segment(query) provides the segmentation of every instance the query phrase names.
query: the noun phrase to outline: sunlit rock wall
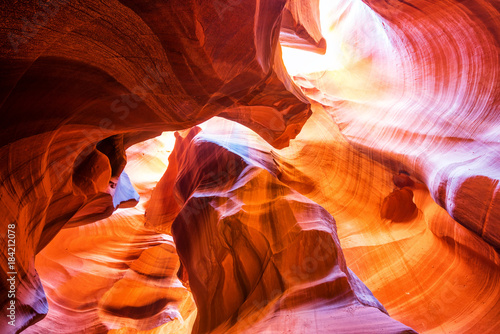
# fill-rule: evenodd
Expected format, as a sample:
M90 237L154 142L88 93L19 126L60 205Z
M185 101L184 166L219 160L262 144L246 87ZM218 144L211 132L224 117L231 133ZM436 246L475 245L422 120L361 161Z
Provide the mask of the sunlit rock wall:
M47 302L34 265L34 258L67 223L74 227L107 217L123 202L122 207L137 203L137 197L121 173L126 162L123 150L132 144L157 135L162 131L186 128L219 114L247 125L277 147L283 147L296 135L311 112L306 99L286 74L277 48L281 16L286 1L242 1L233 6L217 6L217 2L173 1L53 1L29 1L1 4L0 109L0 157L2 236L2 245L7 245L7 226L15 226L16 251L14 269L9 271L7 254L2 252L1 289L9 290L6 273L15 270L17 311L15 327L18 331L41 319L47 311ZM13 299L2 293L0 300L3 309ZM0 327L7 328L7 317L0 317Z
M37 255L35 264L48 299L49 311L45 319L26 329L25 333L107 333L111 330L152 330L158 327L173 328L172 333L181 333L182 328L186 334L192 322L196 308L189 292L177 278L176 274L179 267L179 262L171 236L158 233L144 224L144 206L149 199L151 191L166 168L165 162L172 147L173 136L166 135L138 144L127 150L127 165L125 171L132 176L131 180L141 197L141 201L136 207L119 210L110 217L84 226L66 228L59 232L52 242Z
M146 230L167 233L176 216L167 217L160 210L169 206L154 206L155 201L163 202L171 196L173 187L165 187L173 168L172 162L180 156L183 165L195 169L204 161L213 161L213 154L225 147L254 158L250 162L273 172L282 187L293 189L320 204L335 217L338 235L347 264L368 287L393 318L423 333L466 333L487 332L498 328L500 291L496 283L500 277L498 253L472 232L458 224L433 201L425 185L411 177L396 173L358 152L348 144L331 119L319 106L315 106L313 116L290 147L281 151L274 150L254 133L243 127L220 120L214 120L203 125L199 146L210 146L219 150L208 150L203 159L183 156L182 152L193 151L189 140L178 141L175 154L170 154L170 168L154 191L153 200L147 203L148 219ZM301 333L306 328L301 321L290 321L303 311L302 317L312 313L332 315L335 311L325 306L322 298L314 298L314 293L308 294L309 306L278 311L265 305L284 299L287 294L280 286L269 298L263 298L251 303L248 312L236 315L239 320L246 319L237 326L224 321L220 330L267 330L273 326L296 328L295 332ZM144 200L149 201L149 193L166 168L165 163L169 148L145 143L128 150L129 165L125 171L140 177L131 179ZM100 328L116 328L112 333L144 333L188 333L196 315L179 305L182 318L146 331L140 321L136 322L119 317L113 322L102 322L98 311L102 304L92 304L82 298L80 307L86 307L94 313L88 312L85 321L105 324ZM212 187L194 197L229 194L228 180L238 177L236 162L224 164L220 154L211 168L203 168L194 173L188 168L181 168L183 175L199 175L203 170L209 173L203 185ZM394 221L381 216L381 210L392 192L405 188L414 194L412 201L418 210L416 217L395 199L391 207L410 216L403 221ZM321 253L314 248L307 260L290 267L286 277L294 284L299 279L312 279L322 275L312 260ZM89 260L101 262L105 268L113 248L83 246L76 243ZM208 206L194 205L183 209L183 217L192 217L193 223L203 220ZM333 328L328 319L308 320L307 330L329 331ZM212 319L223 316L224 302L212 307L210 312L205 311L205 318ZM48 317L34 327L36 333L46 328L56 313L51 306ZM63 332L71 332L77 327L60 324L53 327ZM259 203L264 197L259 186L254 190L259 196L248 195ZM49 270L41 273L42 282L53 280ZM42 260L50 248L59 246L50 244L36 259ZM140 227L142 219L134 210L135 226ZM155 252L155 263L163 262L161 254ZM109 224L110 220L94 223L101 228ZM240 261L241 265L256 266L252 261ZM231 292L228 302L241 295ZM130 259L121 259L123 271ZM185 284L189 286L187 271L183 271ZM48 290L47 294L51 303L53 291ZM276 321L269 320L272 313L277 317ZM349 330L348 324L343 322L343 330ZM75 256L64 253L61 258ZM128 303L135 303L132 294ZM149 247L144 243L136 248ZM67 301L58 299L62 306ZM212 293L217 296L215 286ZM354 315L348 312L349 319ZM110 286L115 282L107 281ZM239 280L227 280L234 283Z
M498 249L500 245L499 227L500 223L500 132L499 77L500 63L498 50L499 46L500 18L498 2L480 1L410 1L352 1L324 3L322 15L326 39L337 47L330 63L324 59L325 65L321 71L297 74L296 79L308 96L324 105L351 144L396 171L403 170L426 184L436 202L447 210L456 221L474 232Z
M248 130L235 128L233 136L216 122L208 122L207 127L219 130L211 135L206 135L195 127L183 137L178 133L176 145L171 155L168 169L152 195L145 217L158 228L172 233L181 262L180 278L188 283L198 308L193 333L244 333L289 331L298 333L310 330L325 334L333 329L343 333L412 333L411 329L389 318L384 308L358 278L347 268L332 216L323 208L292 189L278 179L281 174L270 152L262 142L258 145L247 145L252 135ZM178 206L152 205L157 202L174 203ZM173 219L166 218L163 212L174 212Z
M178 233L186 203L197 198L232 196L244 203L230 188L211 194L201 192L196 183L185 181L189 188L172 197L178 171L166 173L146 207L129 208L138 203L140 194L148 199L155 182L141 184L137 175L122 173L127 162L125 149L168 130L188 129L217 115L240 123L260 134L219 121L208 122L205 136L218 136L225 144L241 141L237 151L244 156L258 155L250 164L273 176L249 178L246 184L277 185L301 198L299 202L314 201L312 214L329 233L331 248L344 253L346 264L367 286L396 322L375 308L362 306L374 326L387 323L393 331L406 330L398 321L422 333L495 333L500 329L499 262L500 177L498 56L499 6L497 1L250 1L51 1L2 2L0 28L0 169L1 261L2 311L16 301L16 325L11 328L5 315L0 318L0 329L8 333L18 332L47 333L105 332L120 333L152 332L185 333L196 319L195 331L259 331L330 332L330 319L321 318L327 309L348 333L368 322L349 321L339 315L353 299L334 293L328 301L307 293L308 306L297 302L285 312L277 304L300 286L281 284L277 293L265 297L261 313L245 306L247 282L235 280L234 299L221 300L220 309L209 310L199 288L208 282L190 285L188 272L198 264L183 266L179 274L186 288L174 276L177 260L169 235L173 231L179 241L192 231ZM359 282L345 267L340 252L335 261L320 268L346 274L349 283ZM303 325L289 320L301 310L321 317ZM203 213L201 229L220 223L220 216ZM171 156L169 168L177 168L186 158L180 153ZM191 245L182 242L181 261L189 262ZM204 167L206 175L226 167L216 163ZM237 257L235 248L227 245L213 248ZM291 215L303 226L293 207L277 211ZM192 289L200 314L196 313L186 289ZM11 239L16 239L15 254L7 249ZM351 294L372 296L369 290L359 294L351 285ZM295 261L312 250L304 246ZM357 308L347 308L347 316L356 316ZM316 100L313 118L308 103ZM265 240L279 240L286 235L273 235ZM179 143L176 152L190 151ZM106 247L92 247L100 239ZM215 296L219 288L209 284ZM16 297L8 297L14 286Z

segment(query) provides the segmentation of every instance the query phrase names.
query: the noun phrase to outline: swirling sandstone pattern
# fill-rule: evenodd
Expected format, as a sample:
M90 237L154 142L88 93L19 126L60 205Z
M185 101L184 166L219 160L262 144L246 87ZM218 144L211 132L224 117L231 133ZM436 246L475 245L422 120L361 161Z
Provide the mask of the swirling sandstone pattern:
M137 201L136 195L117 181L125 163L124 150L132 144L157 135L162 131L189 127L218 114L228 118L235 118L255 130L277 147L283 147L297 134L310 113L306 100L286 74L276 48L279 36L281 13L286 1L241 1L237 7L221 8L210 2L186 1L78 1L54 0L48 3L33 0L15 4L1 3L0 111L2 118L0 136L0 155L3 161L0 167L2 229L16 223L17 314L16 330L20 330L41 319L47 311L47 304L34 264L34 256L43 249L66 223L76 226L109 216L118 205L127 206ZM2 253L1 290L7 289L7 257ZM4 308L9 301L6 294L1 294L0 303ZM238 31L234 30L234 11L238 12ZM6 317L0 317L0 327L7 328ZM7 244L7 236L2 233L2 246Z
M278 180L277 170L270 153L241 143L252 135L242 130L243 136L223 136L220 127L215 135L203 135L198 128L193 128L184 138L179 134L166 172L151 198L151 204L158 201L165 204L148 208L146 218L159 228L172 231L181 263L180 278L188 282L199 310L192 333L244 333L289 331L326 333L336 330L343 333L410 333L414 331L388 317L384 308L358 278L347 268L336 232L335 222L327 211ZM175 212L170 220L163 212Z
M217 120L205 124L205 137L251 156L259 156L258 163L275 173L281 182L321 204L336 217L338 233L347 263L383 303L392 317L424 333L458 333L495 332L500 316L500 291L496 283L500 277L498 253L479 238L458 224L432 200L425 186L404 174L398 175L353 149L345 140L339 131L333 131L335 124L321 108L315 106L313 116L287 150L275 151L254 134L243 127ZM133 169L127 169L128 174L140 176L134 183L142 198L149 198L148 191L152 187L151 180L158 179L165 167L158 156L164 150L140 144L128 158ZM396 223L381 218L379 213L384 200L397 187L410 187L414 195L414 202L418 209L418 216L404 223ZM186 328L170 322L156 329L140 333L187 333ZM112 333L136 333L133 322ZM162 184L168 180L167 173L155 190L155 200L165 201L160 197ZM266 316L268 309L253 314L246 323ZM294 273L307 278L307 267L296 267ZM188 145L178 145L176 154L169 155L171 163L180 152L179 148ZM54 316L50 313L37 328L47 328L44 322ZM85 252L97 257L100 251L90 249ZM253 305L262 308L267 300L263 299ZM291 321L282 321L277 326L292 326ZM151 219L154 200L147 205ZM187 319L191 313L181 308L182 316ZM195 168L196 162L183 161ZM280 298L281 294L276 291L272 298ZM463 315L472 309L474 313L468 316ZM154 229L163 232L160 225ZM236 164L219 164L226 167ZM159 255L155 261L162 263ZM65 332L71 332L73 328L67 328ZM289 319L296 319L291 313ZM151 159L156 161L148 165Z
M172 139L167 134L163 136L138 144L127 150L127 165L125 171L134 176L131 180L141 196L141 201L136 207L118 211L110 217L95 223L63 229L46 248L36 256L36 265L49 303L49 312L43 320L27 329L25 333L106 333L110 330L150 330L165 324L164 328L174 328L173 332L192 323L190 316L195 308L190 294L177 278L176 273L179 267L179 262L171 236L160 234L144 225L144 205L150 197L151 190L164 171L165 167L164 163L171 148Z
M448 213L434 202L424 184L405 174L399 174L372 160L349 145L329 116L320 106L314 106L312 117L288 149L277 151L249 131L235 124L223 124L219 119L207 123L205 132L231 150L245 153L257 163L274 172L280 181L320 204L336 217L338 233L347 263L382 303L394 318L422 333L493 333L500 327L500 290L497 282L500 278L500 259L497 251L473 232L463 227L451 218ZM407 188L413 193L412 203L417 207L417 215L412 209L405 212L406 204L401 205L395 200L393 210L408 214L404 224L379 215L385 200L394 190ZM472 308L475 312L464 317ZM168 172L159 185L167 179ZM182 204L182 196L176 196ZM167 222L169 218L163 217L163 222ZM272 152L270 156L261 152ZM175 155L171 155L170 160L175 159Z
M456 221L473 231L494 247L500 248L500 181L499 86L500 61L498 52L500 29L499 1L441 1L437 2L419 1L364 1L352 0L330 4L328 32L337 43L342 43L342 48L337 56L341 64L336 68L297 76L296 81L301 84L307 95L325 105L344 135L356 148L395 170L404 170L425 183L435 201L447 210ZM364 24L357 24L362 17Z
M324 207L335 217L339 237L348 265L369 288L393 318L422 333L495 333L500 327L500 288L497 283L500 278L500 260L498 251L473 232L465 228L452 219L448 213L434 202L426 186L414 178L406 177L374 161L351 146L327 113L317 106L313 110L313 115L291 146L274 154L275 160L280 161L281 180ZM406 212L412 218L402 223L384 219L380 214L384 201L393 191L406 187L414 193L413 202L418 211L416 216L411 215L411 211ZM400 205L395 201L394 211L402 212L407 205Z
M195 333L215 332L400 332L412 329L426 333L497 333L500 329L500 156L499 67L500 5L498 1L350 0L335 1L297 0L132 1L30 0L0 4L0 162L0 215L2 219L0 245L7 250L7 226L16 226L16 327L9 327L2 312L0 331L38 333L188 333L193 324ZM130 161L148 168L126 168L126 149L163 131L191 129L180 133L166 173L146 203L166 164L147 160L155 145L150 141L129 150ZM2 311L8 304L8 253L2 251L0 277ZM291 54L287 46L314 53L314 58L302 58L297 66L287 62L290 78L280 58ZM217 115L238 122L259 133L217 118L206 123L204 133L193 127ZM176 278L178 260L170 234L174 234L182 265ZM314 256L322 244L329 258ZM155 179L140 176L154 169ZM318 102L311 117L310 100ZM198 304L195 311L188 289Z

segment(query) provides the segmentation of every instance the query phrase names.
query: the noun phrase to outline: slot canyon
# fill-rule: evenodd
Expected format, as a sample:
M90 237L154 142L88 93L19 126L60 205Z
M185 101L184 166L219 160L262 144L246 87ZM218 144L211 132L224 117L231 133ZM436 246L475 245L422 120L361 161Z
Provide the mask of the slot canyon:
M22 333L31 334L203 334L312 333L367 334L404 333L451 334L500 333L500 0L41 0L1 1L0 6L0 206L2 251L0 258L0 334Z

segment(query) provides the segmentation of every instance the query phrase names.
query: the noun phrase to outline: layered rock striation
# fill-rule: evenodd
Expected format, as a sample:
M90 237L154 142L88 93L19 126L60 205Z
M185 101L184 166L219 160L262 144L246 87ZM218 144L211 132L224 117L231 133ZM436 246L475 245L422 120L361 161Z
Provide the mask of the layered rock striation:
M278 179L277 166L273 164L271 153L239 144L237 135L233 138L219 134L205 135L196 127L183 136L178 134L175 148L170 156L168 169L152 195L146 218L158 229L172 232L181 263L180 278L188 284L198 307L193 333L254 333L258 331L279 332L285 330L298 333L310 330L320 333L335 331L346 333L370 332L375 333L413 333L411 329L389 318L386 311L354 273L347 268L336 230L334 219L326 210L289 187ZM157 201L163 205L153 206ZM171 218L164 215L172 212ZM270 165L275 168L266 169Z
M326 39L340 45L335 56L336 63L331 63L318 72L297 74L296 81L308 96L324 105L350 143L358 149L395 171L403 170L426 184L434 200L458 222L478 235L498 250L500 246L498 227L500 223L500 137L498 126L500 120L498 75L500 70L500 61L498 52L500 24L499 3L484 1L443 1L432 3L424 1L364 1L353 0L325 4L323 32Z
M497 1L372 1L258 0L214 1L81 1L51 0L0 4L0 204L2 252L0 266L1 308L5 310L15 301L15 320L0 316L0 328L8 333L90 332L186 332L195 320L194 332L256 332L260 331L329 332L334 325L346 332L401 332L414 330L432 333L496 333L500 327L499 280L500 219L499 54L500 7ZM140 184L138 175L123 172L127 163L126 150L165 131L182 130L165 174L151 196L154 180ZM220 119L209 121L203 134L195 126L218 115L248 127L244 128ZM289 63L290 46L312 54ZM182 265L178 274L186 288L175 278L178 260L169 234L173 234ZM187 289L192 291L199 311L194 311ZM138 195L153 199L143 207ZM107 247L93 247L95 240L103 241ZM289 274L300 267L300 275Z
M2 163L0 167L2 229L15 225L16 243L15 265L17 285L17 316L15 329L19 331L41 319L47 313L47 302L34 265L34 258L67 223L74 227L108 217L116 207L133 205L138 199L125 176L119 177L125 164L124 149L135 143L158 135L161 131L187 128L219 114L231 119L237 119L258 132L277 147L283 147L297 134L310 113L307 101L285 72L277 47L282 11L286 1L242 1L238 6L228 7L209 2L183 1L144 1L54 1L46 2L28 1L14 5L6 2L1 5L0 112L2 116L0 140ZM0 277L2 290L7 289L8 258L2 253ZM1 294L0 303L3 309L10 301L6 294ZM1 317L0 327L7 328L6 317ZM7 245L7 236L2 233L2 245Z

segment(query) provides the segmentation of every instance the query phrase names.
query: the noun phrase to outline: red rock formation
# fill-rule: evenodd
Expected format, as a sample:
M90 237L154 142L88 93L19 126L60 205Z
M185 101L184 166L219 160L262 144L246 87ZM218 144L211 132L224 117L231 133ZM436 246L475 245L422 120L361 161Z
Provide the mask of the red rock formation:
M500 291L496 283L500 278L500 260L498 251L473 232L459 224L442 208L434 202L426 186L420 182L396 183L410 188L414 194L413 200L418 210L417 216L403 224L380 218L380 211L384 200L394 189L394 172L354 148L347 141L328 114L316 105L313 109L313 115L289 148L273 153L274 159L279 162L283 182L293 187L328 210L335 217L339 237L348 265L367 286L384 306L392 317L422 333L463 333L496 332L500 325Z
M321 33L319 5L319 0L293 0L287 2L283 15L280 32L280 45L286 47L291 47L316 52L322 54L326 53L326 42Z
M193 128L184 138L179 135L166 172L151 198L151 205L157 201L165 204L148 208L146 217L165 232L171 229L182 265L180 277L189 284L199 310L192 333L249 333L286 330L299 333L314 328L319 333L335 330L345 333L371 332L376 333L409 333L413 331L388 317L384 308L358 278L347 268L336 232L335 222L327 211L278 180L275 167L268 170L263 166L272 164L271 153L241 145L238 139L221 135L221 130L214 136L199 134L200 128ZM166 217L161 211L173 213L171 217Z
M108 186L111 176L118 177L124 164L123 150L134 143L158 135L158 131L187 128L222 112L226 118L235 117L278 147L285 146L298 132L310 113L306 100L287 75L276 50L284 1L261 2L247 0L234 7L218 7L212 2L179 1L117 2L55 0L48 3L29 1L18 5L3 3L0 8L3 18L0 23L2 32L0 67L1 76L0 107L1 116L0 153L4 161L0 167L2 228L16 224L17 314L16 330L20 330L41 319L47 311L47 305L34 265L34 257L68 221L74 226L109 216L118 203ZM7 260L3 254L0 275L2 289L7 288ZM138 199L133 192L120 192L125 206ZM0 302L3 307L9 303L9 298L3 293ZM0 317L0 327L5 327L6 317ZM8 243L2 232L2 246Z
M217 135L217 142L240 152L248 150L247 154L268 170L274 170L280 181L320 204L335 217L339 238L348 264L387 309L391 317L423 333L444 332L474 333L478 331L485 332L498 328L500 291L495 283L500 277L500 259L496 250L479 237L456 222L446 212L433 201L425 185L408 177L396 182L397 186L410 187L414 195L413 201L419 212L409 221L402 223L380 218L380 210L384 200L394 189L394 173L388 168L372 160L349 145L333 121L319 106L314 106L313 115L289 148L278 151L267 145L254 134L235 124L221 124L220 120L207 123L205 132L211 137ZM474 314L466 317L462 315L471 309L477 310ZM266 158L267 154L261 152L271 152L271 158Z
M498 230L500 223L500 154L500 136L498 130L500 89L497 84L500 67L498 52L498 38L500 26L498 2L481 1L445 1L430 3L426 1L367 1L350 0L331 4L328 9L326 38L343 44L337 55L337 68L327 67L321 72L297 75L296 81L301 84L307 95L325 105L344 135L358 149L395 170L403 169L426 184L436 202L447 210L453 218L498 249L500 245Z
M395 222L400 222L409 221L417 215L417 208L413 200L414 193L409 187L405 187L401 189L396 189L384 199L381 208L381 218L385 219L389 219Z
M6 315L15 300L16 326L10 326L6 316L0 317L0 331L43 333L51 332L186 333L196 316L196 332L330 331L332 321L346 332L371 331L387 323L390 331L406 330L397 320L423 333L496 333L500 327L500 258L500 204L499 69L498 40L500 25L498 1L349 0L337 1L274 0L194 1L101 1L36 0L0 4L0 125L0 243L4 250L0 258L0 304ZM157 178L141 184L140 176L122 173L126 164L125 149L165 131L190 128L217 115L241 123L259 133L220 120L209 123L204 135L181 133L167 172L157 187L144 218L136 189L147 200ZM320 263L314 274L294 281L286 273L313 252L319 240L337 255ZM173 228L183 265L179 274L196 298L199 314L195 313L184 288L174 278L177 260L167 236ZM261 264L271 258L275 262L274 272ZM106 241L107 247L94 247L92 240ZM312 118L310 109L308 99L317 101ZM154 162L159 176L166 165ZM396 321L384 314L378 298ZM239 222L220 216L229 212ZM280 193L275 202L269 189ZM134 164L148 161L134 156ZM212 261L196 263L202 256ZM205 287L215 299L207 299ZM210 198L210 206L199 206ZM288 56L298 57L293 65ZM221 156L209 156L210 149ZM274 229L264 229L271 221Z
M459 332L463 333L486 332L498 326L500 293L495 283L500 277L498 254L480 238L459 225L431 199L425 186L399 175L401 181L395 182L391 171L352 148L335 128L335 124L322 110L316 107L313 115L291 147L284 150L274 151L253 133L240 126L215 120L204 125L206 135L219 143L258 158L254 160L274 172L283 183L320 203L336 217L338 232L347 263L383 303L392 317L422 332ZM126 169L129 174L138 176L134 183L142 198L149 198L148 192L154 185L151 181L159 178L164 168L160 158L167 159L163 149L145 143L134 147L129 159L132 169ZM379 213L383 199L394 189L393 185L411 187L419 211L418 216L406 223L394 223L380 218ZM188 333L188 328L177 320L143 333L160 330L166 333ZM273 325L264 318L271 313L265 308L258 312L252 312L246 324L262 319L256 326ZM137 323L129 322L125 327L118 328L112 333L136 333ZM187 148L189 141L176 147L176 154L169 155L171 163L179 154L179 147ZM312 302L318 315L325 310L320 303ZM170 189L160 186L168 177L164 177L155 191L154 197L158 200L158 189ZM280 321L276 324L281 328L295 325L287 321ZM180 305L179 309L185 320L191 314ZM465 311L475 309L474 316L463 317ZM44 322L53 317L51 312L38 326L45 328ZM60 326L62 332L71 332L73 327ZM99 250L87 249L86 254L99 254ZM153 208L153 202L148 203L148 211ZM161 226L156 226L155 230L162 231ZM50 303L52 293L47 291ZM256 303L260 308L266 303ZM276 300L282 295L275 293ZM156 262L164 261L158 256ZM304 269L298 273L308 273Z
M133 176L131 180L141 195L141 201L136 207L117 211L109 218L83 226L64 228L36 257L36 266L48 300L49 311L44 320L26 329L25 333L106 333L110 330L149 330L167 324L166 329L176 325L181 328L190 325L194 316L189 317L195 309L191 295L177 278L176 273L179 267L179 262L171 236L158 233L144 224L144 204L149 198L152 189L167 167L163 164L172 148L170 136L163 136L138 144L127 150L127 161L126 172Z

